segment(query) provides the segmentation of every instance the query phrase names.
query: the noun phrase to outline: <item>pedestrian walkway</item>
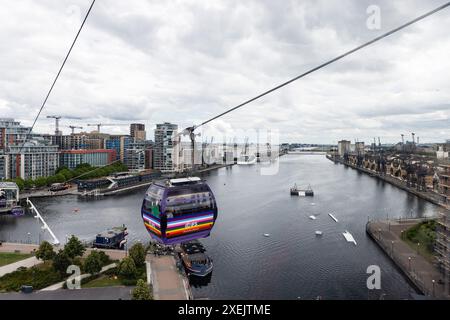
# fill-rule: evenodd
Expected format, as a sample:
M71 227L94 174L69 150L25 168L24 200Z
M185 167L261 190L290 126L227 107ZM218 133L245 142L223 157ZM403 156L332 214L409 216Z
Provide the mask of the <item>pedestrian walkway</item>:
M446 289L444 283L449 279L444 279L443 275L434 264L422 256L401 239L401 234L409 228L421 221L416 219L412 221L408 220L372 221L367 224L367 232L412 282L421 290L424 295L439 299L450 299L450 295L446 294Z
M64 284L67 280L65 280L58 283L52 285L48 287L42 289L39 291L54 291L63 288ZM109 265L103 267L99 273L102 273L106 271L116 267L117 266L116 263L113 263ZM87 273L85 274L80 275L80 281L91 276L91 274Z
M38 249L40 247L37 245L33 244L13 243L3 242L0 246L0 252L13 252L29 254Z
M62 289L51 291L37 291L28 294L24 293L0 293L0 300L131 300L131 293L134 287L120 286L116 287L89 288L73 290Z
M23 267L29 268L42 262L43 261L39 261L36 257L31 257L26 259L18 261L14 263L10 264L0 267L0 277L4 276L6 274L16 271L18 268Z
M150 266L148 270L153 288L153 295L155 300L189 300L191 295L190 292L189 285L186 278L178 271L174 257L170 255L164 256L155 256L148 254L146 260Z

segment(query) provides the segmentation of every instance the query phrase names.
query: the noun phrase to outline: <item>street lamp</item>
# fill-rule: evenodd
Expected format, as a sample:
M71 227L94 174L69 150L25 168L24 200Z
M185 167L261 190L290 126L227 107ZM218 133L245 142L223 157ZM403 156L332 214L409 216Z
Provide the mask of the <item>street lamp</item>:
M419 254L420 243L418 241L417 246L417 254Z
M432 294L434 298L435 295L435 281L436 280L432 279L433 290Z
M409 265L409 271L411 271L411 261L412 259L409 255L408 259Z
M381 228L378 229L379 240L381 240Z
M391 241L391 255L393 255L394 245L394 241Z

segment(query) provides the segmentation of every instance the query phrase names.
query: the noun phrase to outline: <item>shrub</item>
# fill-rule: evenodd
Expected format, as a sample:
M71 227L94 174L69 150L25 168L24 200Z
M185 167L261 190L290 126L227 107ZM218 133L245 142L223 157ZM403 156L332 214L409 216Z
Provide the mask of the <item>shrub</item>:
M146 254L146 250L142 244L140 243L135 243L129 250L129 255L133 260L136 266L136 267L140 267L144 265L145 263Z
M63 277L56 271L48 265L39 265L28 269L24 267L19 268L15 271L11 273L7 274L0 278L0 291L19 291L22 285L32 285L34 290L39 290L46 287L58 282L62 280Z
M102 260L98 251L92 251L88 256L85 261L84 266L85 272L92 274L96 274L100 272L102 268Z
M73 235L72 235L65 246L64 247L64 251L67 255L68 257L73 259L77 256L82 256L84 253L86 249L85 248L79 239Z
M137 271L136 266L132 258L130 257L126 257L120 261L118 268L118 272L120 276L126 279L135 279L136 277Z
M67 269L72 263L70 258L65 251L61 250L60 249L53 259L53 266L54 270L58 271L61 275L66 275Z
M54 258L55 254L53 247L49 242L45 241L43 241L40 245L38 250L36 252L36 258L40 259L44 261L52 260Z
M144 280L140 279L139 279L135 288L133 289L132 294L132 300L152 300L152 295L149 287L145 282Z

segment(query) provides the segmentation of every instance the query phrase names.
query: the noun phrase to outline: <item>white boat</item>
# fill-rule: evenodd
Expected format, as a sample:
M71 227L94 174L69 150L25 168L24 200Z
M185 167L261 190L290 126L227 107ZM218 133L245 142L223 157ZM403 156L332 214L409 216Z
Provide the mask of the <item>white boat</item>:
M255 155L253 154L249 154L251 155L241 155L237 161L237 164L240 165L252 165L257 163L257 159Z
M270 234L266 233L262 235L264 235L264 237L270 237Z
M309 218L312 220L316 220L316 217L314 215L310 215Z
M315 235L318 236L322 236L323 232L322 234L322 231L315 231Z
M304 197L309 196L314 196L314 193L310 185L309 185L307 189L301 189L297 187L297 184L294 184L294 188L293 186L290 190L290 194L292 195L296 195Z
M346 230L345 231L343 234L343 235L347 242L351 242L355 244L356 247L357 244L353 236Z
M338 219L331 213L327 214L336 222L338 222Z

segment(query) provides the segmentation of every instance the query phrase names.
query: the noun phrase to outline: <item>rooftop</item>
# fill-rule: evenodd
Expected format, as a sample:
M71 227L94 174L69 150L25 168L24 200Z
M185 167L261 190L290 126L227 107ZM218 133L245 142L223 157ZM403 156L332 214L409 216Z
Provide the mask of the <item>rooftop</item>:
M18 187L16 183L12 182L0 182L0 189L18 189Z

